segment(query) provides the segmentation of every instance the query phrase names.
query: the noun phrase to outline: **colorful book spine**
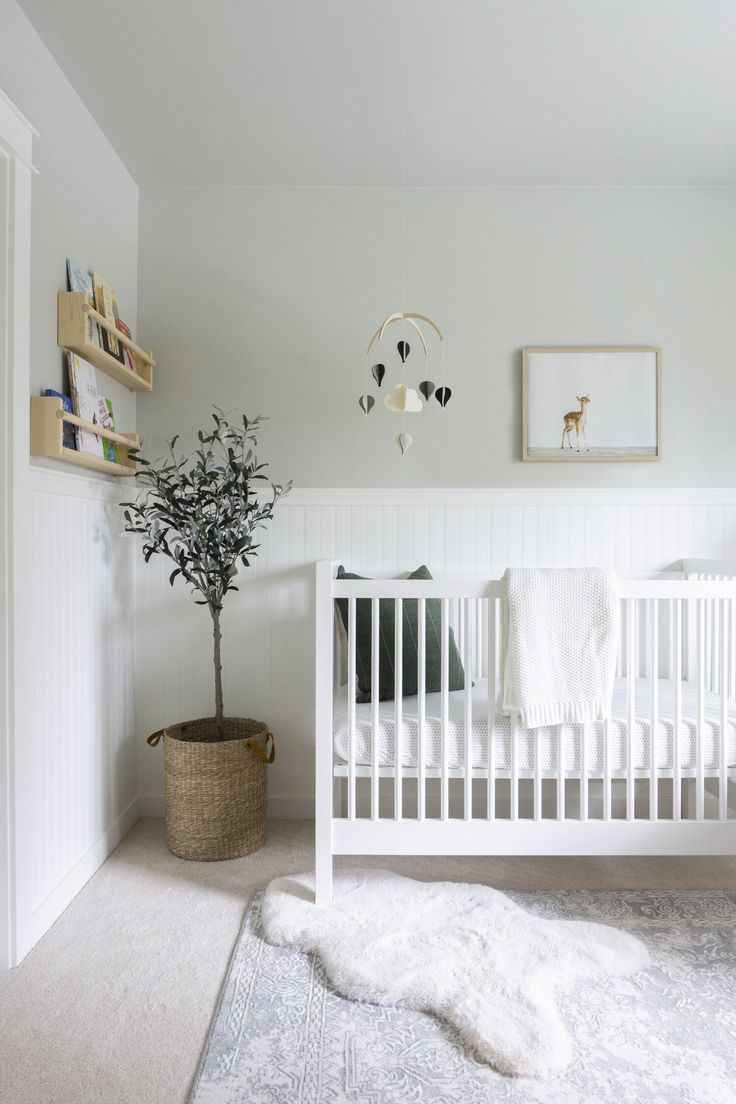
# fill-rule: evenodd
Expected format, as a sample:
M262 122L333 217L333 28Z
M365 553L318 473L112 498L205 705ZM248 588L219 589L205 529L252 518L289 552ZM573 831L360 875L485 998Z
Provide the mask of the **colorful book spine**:
M123 349L125 358L125 363L129 370L137 374L137 369L135 360L131 351L127 345L123 345ZM132 338L130 327L118 317L116 312L116 327L125 337Z
M114 309L115 295L113 289L94 271L92 276L96 309L109 322L115 326L115 314ZM113 333L101 326L103 349L122 363L125 363L124 356L119 343Z
M98 416L96 420L98 424L114 432L115 427L112 404L110 400L101 395L97 395L98 412ZM102 442L104 458L110 462L119 463L119 455L117 443L103 437Z
M88 422L95 422L98 414L96 376L94 367L75 353L67 350L67 357L71 395L75 414ZM101 440L97 435L87 430L78 428L77 435L78 451L103 458L103 450Z
M95 306L95 298L91 274L70 258L66 260L69 291L84 293L90 306ZM88 338L91 343L99 346L101 342L99 325L88 315Z
M63 422L63 447L77 451L77 433L76 428L72 423ZM47 397L55 397L61 399L64 411L68 413L74 413L71 396L65 395L53 389L47 389L42 393Z

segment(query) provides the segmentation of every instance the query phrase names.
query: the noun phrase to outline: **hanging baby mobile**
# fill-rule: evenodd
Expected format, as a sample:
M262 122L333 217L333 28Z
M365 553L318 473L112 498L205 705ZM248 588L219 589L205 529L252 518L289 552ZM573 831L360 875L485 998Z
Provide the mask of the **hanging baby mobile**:
M390 413L401 415L401 428L395 439L403 457L413 443L413 436L407 431L406 415L422 413L434 397L442 410L446 407L452 395L451 389L445 384L438 386L429 379L429 348L420 324L423 323L434 331L439 339L442 359L442 373L444 379L444 338L438 326L427 316L414 312L398 312L388 316L372 336L367 349L368 358L376 345L378 357L369 370L377 388L383 391L384 379L386 384L383 405ZM407 363L412 355L412 347L408 340L400 340L390 350L390 355L385 357L388 363L384 365L383 338L388 328L398 322L406 323L416 332L423 357L419 362L420 371L411 373L412 378L424 376L415 386L407 386ZM373 394L362 394L358 400L359 407L365 416L369 415L377 403ZM416 354L410 365L417 362Z

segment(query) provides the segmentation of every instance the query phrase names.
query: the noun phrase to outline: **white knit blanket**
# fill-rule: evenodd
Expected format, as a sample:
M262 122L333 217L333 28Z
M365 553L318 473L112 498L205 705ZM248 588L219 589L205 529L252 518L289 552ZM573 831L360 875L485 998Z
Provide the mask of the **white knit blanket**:
M528 728L564 723L581 723L609 718L615 676L618 609L616 579L614 573L597 568L551 569L508 568L505 574L506 590L501 645L502 712L519 716L521 725Z

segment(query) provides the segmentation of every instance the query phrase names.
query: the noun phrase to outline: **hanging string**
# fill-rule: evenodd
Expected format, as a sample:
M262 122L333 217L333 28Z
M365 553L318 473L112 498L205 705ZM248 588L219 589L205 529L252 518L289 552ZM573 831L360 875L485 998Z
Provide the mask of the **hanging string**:
M402 141L402 189L401 212L401 297L402 311L406 311L406 131L404 127L404 135Z

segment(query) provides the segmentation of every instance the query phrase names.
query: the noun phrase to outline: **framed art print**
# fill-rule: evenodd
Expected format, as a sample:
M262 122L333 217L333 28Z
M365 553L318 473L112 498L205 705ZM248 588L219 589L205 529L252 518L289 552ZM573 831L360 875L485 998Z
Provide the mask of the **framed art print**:
M655 461L661 457L661 349L654 347L527 347L522 350L523 403L522 459L526 462L625 461Z

